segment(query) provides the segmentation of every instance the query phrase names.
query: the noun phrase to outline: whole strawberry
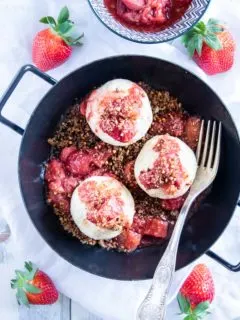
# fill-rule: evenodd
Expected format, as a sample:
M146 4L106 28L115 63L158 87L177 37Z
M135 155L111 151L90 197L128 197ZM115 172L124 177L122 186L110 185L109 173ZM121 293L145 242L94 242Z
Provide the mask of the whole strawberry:
M15 270L16 278L11 281L11 287L17 290L16 296L19 304L23 304L27 306L30 304L39 304L41 305L52 304L56 302L58 298L58 292L55 287L52 281L48 275L38 269L35 265L30 262L25 262L25 270L23 271Z
M202 264L197 264L185 281L182 287L178 296L178 301L181 311L187 315L184 319L187 320L194 320L203 319L205 315L209 313L208 309L215 295L215 291L213 279L211 274L209 270L206 265Z
M215 19L209 19L206 25L203 21L198 23L188 32L183 36L183 42L189 53L194 60L205 73L209 75L212 75L228 71L233 65L234 61L235 47L235 43L233 38L230 32L223 27L220 22Z
M69 18L69 11L67 7L64 7L60 12L57 21L52 17L50 16L43 17L40 21L41 22L48 25L50 27L37 33L33 41L32 50L32 59L36 66L43 71L46 71L57 67L66 61L70 56L72 52L72 46L82 45L80 40L83 36L83 34L78 37L72 37L71 33L73 30L74 24Z

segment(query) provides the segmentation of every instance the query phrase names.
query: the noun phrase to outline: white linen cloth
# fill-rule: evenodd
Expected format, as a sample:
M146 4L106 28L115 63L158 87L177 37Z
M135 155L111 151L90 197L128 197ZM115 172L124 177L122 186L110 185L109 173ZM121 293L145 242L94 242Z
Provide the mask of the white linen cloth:
M39 18L47 14L56 16L59 10L63 5L67 4L70 10L72 18L85 33L84 46L75 50L70 60L60 67L48 73L58 80L73 70L91 61L108 56L131 53L154 56L177 63L195 73L205 81L219 94L230 110L238 125L240 121L240 57L239 53L240 37L240 27L237 15L238 7L232 2L232 9L229 5L231 1L213 0L207 15L224 19L230 26L238 45L235 66L230 72L212 77L207 77L187 56L177 40L175 45L180 48L182 52L167 44L149 45L143 45L130 42L120 38L109 31L96 19L87 4L87 0L55 1L10 0L6 1L0 0L0 7L1 17L0 24L1 30L7 29L7 32L2 34L2 44L0 50L0 95L4 91L19 68L26 63L31 63L31 45L34 34L42 28L38 22ZM17 174L17 160L21 137L6 127L0 125L0 143L1 147L0 168L0 192L1 206L0 211L6 218L12 230L12 239L9 244L15 257L17 269L21 267L24 260L29 259L37 264L51 276L61 292L81 304L90 311L100 316L105 320L133 320L136 309L148 290L151 281L124 282L106 279L89 274L69 264L55 253L42 239L32 224L25 209L20 195ZM239 302L240 298L239 288L240 280L240 274L234 274L226 270L204 255L199 261L207 263L211 268L215 278L217 294L210 319L219 320L233 319L240 316ZM29 73L21 83L5 107L4 114L25 128L30 113L50 86ZM234 263L240 261L240 228L239 217L240 209L236 209L234 218L222 237L215 245L213 249ZM173 299L180 285L192 266L188 266L176 273L169 298L169 302ZM167 319L179 319L176 315L176 307L173 303L168 311ZM12 299L9 295L4 304L6 309ZM4 282L7 291L7 275ZM9 278L13 270L8 270Z

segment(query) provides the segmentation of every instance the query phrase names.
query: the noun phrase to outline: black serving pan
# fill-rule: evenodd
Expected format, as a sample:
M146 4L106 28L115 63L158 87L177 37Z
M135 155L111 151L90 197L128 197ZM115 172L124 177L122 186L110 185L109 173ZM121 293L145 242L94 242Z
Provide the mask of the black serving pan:
M189 112L199 114L205 119L214 119L223 123L223 130L222 153L219 172L209 195L202 203L196 214L187 222L182 235L177 258L177 269L184 267L203 254L206 253L232 271L240 271L240 264L233 266L209 250L209 249L220 236L227 226L233 214L238 199L240 188L240 167L239 163L240 151L240 143L238 133L230 114L218 96L210 89L208 85L191 73L175 64L151 57L129 55L113 57L93 62L76 70L58 82L49 76L30 65L23 66L0 101L0 111L24 74L29 71L42 78L53 86L42 99L32 114L25 130L1 116L0 121L23 136L19 156L19 182L24 203L31 219L36 228L48 244L62 257L72 264L84 270L97 275L109 278L125 280L132 280L147 279L152 277L157 264L162 255L165 248L164 246L154 246L137 250L129 254L107 251L98 247L91 247L84 245L63 230L51 208L46 205L42 175L43 163L48 159L50 150L47 139L53 135L56 126L67 107L73 103L75 98L80 98L84 96L95 86L99 86L112 78L125 78L134 81L143 81L158 89L165 89L178 98Z

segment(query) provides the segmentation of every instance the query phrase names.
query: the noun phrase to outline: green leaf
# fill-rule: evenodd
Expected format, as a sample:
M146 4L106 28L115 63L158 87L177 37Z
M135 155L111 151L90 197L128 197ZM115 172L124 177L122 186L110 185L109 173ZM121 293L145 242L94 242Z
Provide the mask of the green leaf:
M11 288L14 289L18 287L18 283L16 279L12 279L11 282Z
M25 275L25 273L23 271L19 270L15 270L15 272L18 278L20 279L24 279Z
M187 315L186 318L185 316L183 320L197 320L197 319L193 314L189 314L191 315Z
M224 29L221 22L216 19L209 19L207 24L207 28L209 32L216 33L222 32Z
M46 16L46 17L41 18L39 21L45 24L48 24L54 27L56 27L56 22L54 18L50 16Z
M193 36L195 33L195 32L193 29L183 35L181 38L182 43L184 44L187 49L188 42Z
M65 22L69 19L69 11L67 7L66 6L62 8L60 12L57 20L59 25L60 24L61 24Z
M178 302L180 309L182 312L183 313L188 314L191 309L190 303L189 303L188 299L184 297L184 296L179 293L177 297Z
M30 262L25 262L24 267L25 265L25 267L30 273L32 271L33 267L33 266L32 262L28 261Z
M220 50L222 49L222 45L218 38L215 34L211 33L207 33L207 35L205 35L204 40L207 45L211 48L215 50Z
M203 40L202 36L201 36L198 34L194 34L188 42L187 48L189 53L191 57L194 55L195 50L198 50L196 51L201 52Z
M65 21L65 22L59 25L57 29L59 33L60 32L62 34L64 34L68 32L73 28L73 24L72 24L67 21Z
M19 304L22 304L26 306L29 306L29 304L26 294L22 289L18 288L16 296Z
M25 262L25 270L26 268L27 272L25 272L25 280L31 280L33 279L35 274L38 269L36 265L31 262Z
M42 292L42 290L38 288L37 287L32 285L32 284L25 282L24 284L24 288L27 292L37 294Z
M204 22L202 21L200 21L197 25L197 29L198 27L199 31L200 29L203 34L206 30L206 26Z
M204 312L208 309L210 305L209 301L204 301L206 302L199 303L197 306L194 310L194 314L199 315Z

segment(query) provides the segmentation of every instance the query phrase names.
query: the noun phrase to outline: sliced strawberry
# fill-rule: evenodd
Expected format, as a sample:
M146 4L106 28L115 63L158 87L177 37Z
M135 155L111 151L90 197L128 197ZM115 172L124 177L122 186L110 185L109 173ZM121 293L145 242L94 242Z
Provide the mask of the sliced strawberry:
M166 221L164 221L159 218L152 218L147 221L144 231L144 234L147 235L160 238L166 238L167 236L168 226L168 222Z
M184 139L187 144L194 150L197 148L197 145L199 137L201 124L201 119L198 117L196 116L192 116L188 118L185 125L184 134Z
M140 234L144 234L144 232L146 225L146 219L138 215L135 215L133 221L131 228L131 230L133 230L135 232Z
M139 245L141 241L142 236L139 234L131 230L124 230L118 237L118 239L119 247L124 249L130 252L136 250Z
M145 0L122 0L122 1L126 6L128 9L132 10L137 11L141 9L145 6Z
M70 155L71 154L76 151L77 151L77 148L74 146L69 146L71 147L67 147L63 148L60 154L60 160L64 162L66 162L68 158Z
M164 199L161 201L161 205L163 209L171 211L173 210L177 210L181 209L186 198L186 196L182 196L177 198L171 199Z
M133 188L137 188L138 186L136 179L135 180L134 169L135 161L131 161L129 162L125 165L124 172L124 176L126 181L129 185L130 186Z
M60 160L54 159L52 160L50 160L46 167L45 176L45 180L49 182L54 181L56 178L57 177L60 179L65 178L66 174L62 163Z
M150 132L155 135L161 134L165 134L167 133L173 136L179 137L183 135L184 129L184 120L182 114L180 114L176 112L172 112L165 115L159 116L154 122L151 127Z
M47 199L48 203L50 203L55 207L65 213L69 213L70 211L70 199L63 193L54 193L53 191L49 190L47 195Z
M65 193L71 195L75 188L78 184L80 180L76 178L69 176L64 179L63 179L62 183Z

